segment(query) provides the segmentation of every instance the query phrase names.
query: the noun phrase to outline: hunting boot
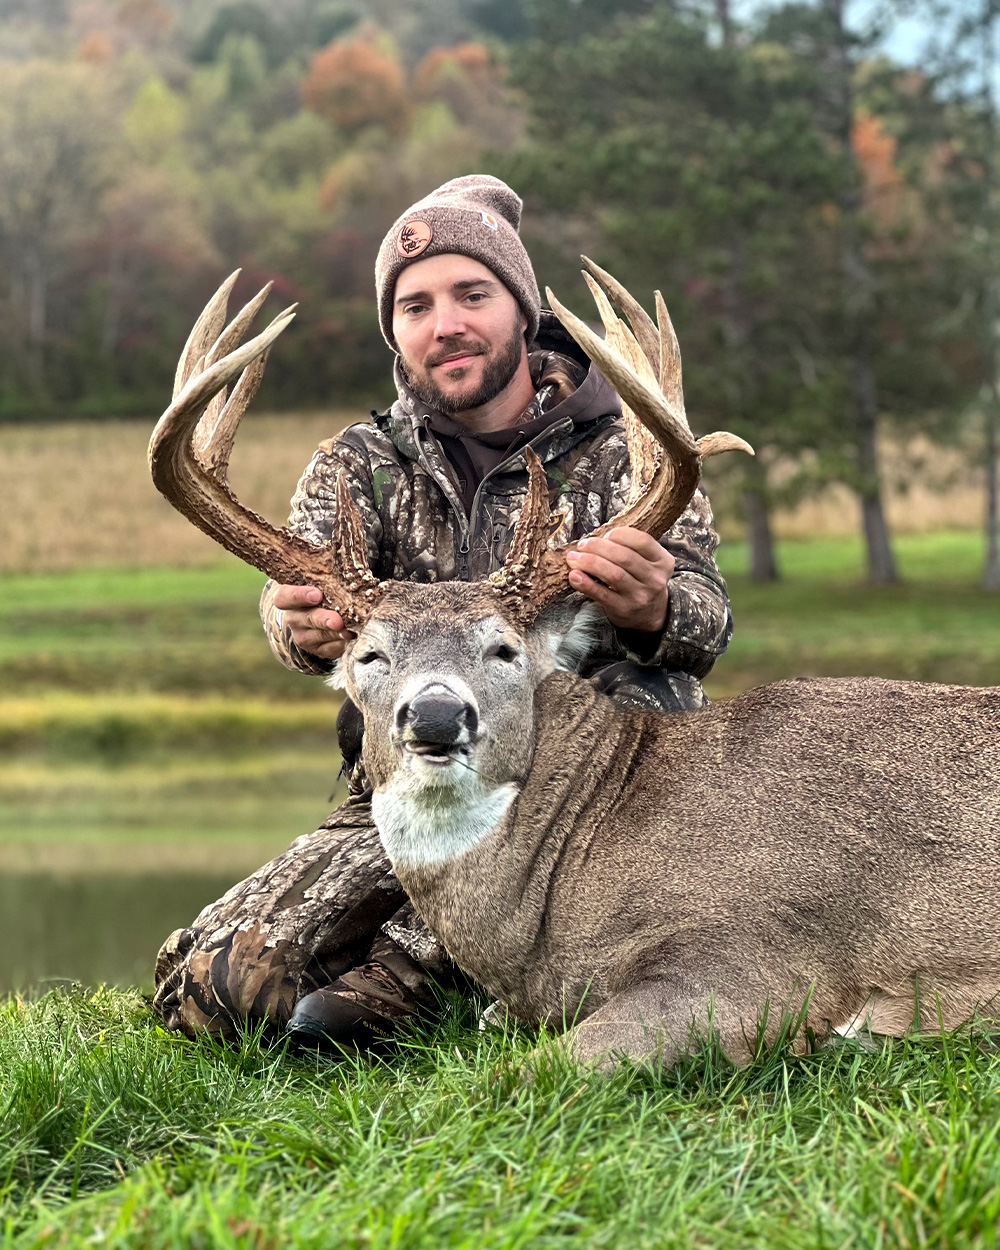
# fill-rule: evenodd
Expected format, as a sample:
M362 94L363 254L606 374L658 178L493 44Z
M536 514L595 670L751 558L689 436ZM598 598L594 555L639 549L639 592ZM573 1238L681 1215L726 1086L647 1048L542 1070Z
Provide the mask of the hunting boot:
M327 1049L364 1049L393 1038L402 1022L416 1017L421 1010L434 1006L435 1000L431 975L390 937L381 934L373 945L367 962L342 974L329 985L313 991L299 1001L286 1027L287 1035L299 1046Z

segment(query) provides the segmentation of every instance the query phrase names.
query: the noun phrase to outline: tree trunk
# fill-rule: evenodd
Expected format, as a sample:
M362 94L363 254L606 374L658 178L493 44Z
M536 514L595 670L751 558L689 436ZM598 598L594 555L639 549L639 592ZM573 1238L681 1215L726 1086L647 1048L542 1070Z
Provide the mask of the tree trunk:
M779 578L768 504L766 497L766 475L762 465L755 459L746 467L742 497L743 509L746 522L749 553L749 578L757 583L775 582Z
M23 261L27 301L26 318L27 342L26 362L30 383L39 396L45 391L45 343L47 331L47 295L44 262L38 248L30 247L26 251Z
M876 437L878 407L870 344L875 307L872 278L861 240L862 176L853 149L853 99L852 66L843 16L843 0L825 0L826 9L832 23L835 43L833 60L839 137L847 169L839 191L841 264L846 340L858 482L856 487L861 503L864 536L866 541L869 580L878 584L894 583L898 578L882 501Z
M715 0L716 18L718 22L723 45L728 47L732 41L732 30L730 0Z
M983 575L983 588L993 592L1000 590L1000 553L998 549L998 499L997 426L1000 407L1000 343L998 339L998 315L1000 311L1000 279L996 267L997 220L995 151L997 136L994 84L996 65L994 38L995 10L993 0L984 0L981 16L983 100L987 139L984 164L985 222L989 257L983 305L984 313L984 333L989 372L989 391L985 411L986 496L986 559Z
M877 443L877 416L875 386L870 363L863 347L859 347L853 363L852 393L856 424L858 428L857 462L859 474L858 494L860 499L863 528L867 552L868 580L874 584L889 584L898 581L898 576L883 505Z
M1000 544L998 540L998 475L997 452L997 396L996 389L986 408L986 527L987 553L983 576L983 588L994 593L1000 590Z

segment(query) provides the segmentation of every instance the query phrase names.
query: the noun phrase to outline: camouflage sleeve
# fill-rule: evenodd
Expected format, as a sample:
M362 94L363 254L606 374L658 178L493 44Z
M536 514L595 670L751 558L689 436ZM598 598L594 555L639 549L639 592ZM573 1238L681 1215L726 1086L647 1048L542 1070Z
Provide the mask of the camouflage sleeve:
M700 678L706 676L727 646L732 632L732 621L726 585L713 557L719 541L713 526L712 510L707 495L700 488L680 518L661 540L661 545L675 557L675 569L669 585L667 618L662 633L653 635L615 629L616 643L622 655L633 663L649 667L676 668Z
M382 522L374 502L371 465L366 455L342 437L324 441L305 470L292 499L288 529L319 546L331 541L336 481L340 470L345 469L352 496L361 514L368 541L370 563L376 567L382 536ZM278 585L269 579L264 588L260 602L260 614L266 638L275 656L289 669L311 675L329 675L335 663L303 651L293 641L290 629L283 624L273 601Z

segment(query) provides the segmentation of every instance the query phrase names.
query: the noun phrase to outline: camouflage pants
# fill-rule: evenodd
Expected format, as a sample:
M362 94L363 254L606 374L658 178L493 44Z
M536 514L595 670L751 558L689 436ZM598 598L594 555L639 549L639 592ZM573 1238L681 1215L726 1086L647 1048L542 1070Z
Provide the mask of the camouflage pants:
M287 850L202 910L191 926L170 934L156 961L154 1008L166 1028L192 1035L204 1031L232 1038L246 1022L283 1028L300 998L366 961L374 941L384 932L435 979L448 982L458 970L410 905L387 860L372 819L370 800L360 767L360 720L348 704L337 725L352 794L316 832L298 838ZM685 673L641 668L623 661L603 669L592 679L620 705L672 711L696 710L707 703L699 682Z

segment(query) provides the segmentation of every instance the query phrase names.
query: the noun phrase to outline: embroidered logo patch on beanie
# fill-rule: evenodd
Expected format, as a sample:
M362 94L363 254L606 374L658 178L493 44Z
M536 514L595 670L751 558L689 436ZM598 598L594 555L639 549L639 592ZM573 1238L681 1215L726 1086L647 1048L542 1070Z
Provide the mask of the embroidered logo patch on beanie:
M431 242L433 235L433 229L426 221L416 220L407 223L400 228L396 240L396 247L399 255L407 259L411 259L424 251Z
M498 222L495 216L485 210L481 210L481 217L482 223L489 227L492 231L498 231Z

